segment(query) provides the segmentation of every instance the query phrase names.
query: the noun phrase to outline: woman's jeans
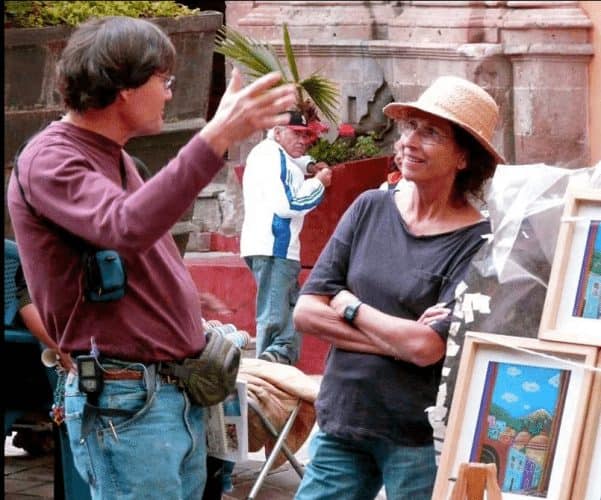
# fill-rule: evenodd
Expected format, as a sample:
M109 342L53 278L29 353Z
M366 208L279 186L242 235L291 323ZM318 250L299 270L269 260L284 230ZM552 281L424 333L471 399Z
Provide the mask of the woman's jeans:
M253 273L257 285L256 314L256 352L257 356L265 351L274 352L289 360L291 364L295 364L300 356L301 335L294 329L292 316L293 310L298 298L299 291L298 278L301 269L300 262L276 257L262 256L244 257L247 264Z
M373 439L355 440L338 439L319 430L312 439L309 447L310 461L295 497L296 500L338 499L351 500L365 500L374 499L384 484L387 500L431 500L436 471L434 446L416 447L399 446L387 441Z
M206 443L203 408L191 404L186 394L175 385L166 383L154 370L137 363L129 367L145 371L144 379L137 380L104 380L104 389L99 397L97 407L130 410L129 415L102 415L85 421L91 423L91 431L82 438L82 418L87 397L78 390L78 377L70 372L65 387L65 411L67 428L75 465L79 473L90 486L92 498L106 500L147 499L202 499L206 478ZM103 364L104 368L115 369L115 365Z

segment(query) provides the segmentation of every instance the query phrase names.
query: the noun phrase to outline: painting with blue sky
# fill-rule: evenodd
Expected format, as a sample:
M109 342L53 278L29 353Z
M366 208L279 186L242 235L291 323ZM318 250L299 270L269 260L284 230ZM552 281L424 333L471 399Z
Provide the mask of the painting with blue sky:
M505 492L519 492L527 495L538 496L546 492L561 420L570 371L548 367L490 361L488 365L477 423L469 460L496 464L501 488Z
M493 404L503 408L512 416L518 418L534 410L543 409L552 415L555 410L558 395L557 391L559 383L560 370L558 369L499 363L500 367L492 397Z

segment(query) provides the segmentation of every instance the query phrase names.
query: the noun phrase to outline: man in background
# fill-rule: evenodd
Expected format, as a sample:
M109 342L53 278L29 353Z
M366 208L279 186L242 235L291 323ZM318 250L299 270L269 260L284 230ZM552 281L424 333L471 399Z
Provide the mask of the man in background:
M319 205L331 180L331 171L324 162L316 163L304 154L316 138L314 133L308 126L306 118L298 111L289 111L290 123L285 126L278 126L268 132L267 137L252 149L247 159L243 177L244 217L241 235L241 253L254 276L257 286L256 309L256 357L269 361L293 365L299 360L301 339L292 322L292 313L299 291L298 278L300 271L300 233L305 215ZM305 178L306 174L313 174L311 178Z

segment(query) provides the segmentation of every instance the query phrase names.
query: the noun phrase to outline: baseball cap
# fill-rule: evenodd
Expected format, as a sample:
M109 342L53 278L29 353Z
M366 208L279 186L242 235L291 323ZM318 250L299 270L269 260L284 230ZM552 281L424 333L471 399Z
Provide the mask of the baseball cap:
M305 116L299 111L294 110L286 111L290 116L290 122L286 126L294 130L304 131L308 129L308 124Z

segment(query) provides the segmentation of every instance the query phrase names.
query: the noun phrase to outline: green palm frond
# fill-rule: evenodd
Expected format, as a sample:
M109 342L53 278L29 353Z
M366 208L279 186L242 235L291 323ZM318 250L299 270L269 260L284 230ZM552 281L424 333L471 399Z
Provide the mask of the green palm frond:
M245 36L226 26L222 26L218 31L216 37L216 46L215 51L241 64L246 67L248 76L254 79L274 71L278 71L282 73L286 82L289 81L288 77L278 58L275 54L273 47L266 43L262 43Z
M336 110L338 106L338 99L339 93L338 88L334 82L316 73L315 73L308 78L300 82L300 86L307 94L327 119L333 122L337 122Z
M257 41L238 32L229 27L223 26L217 31L215 51L244 66L249 77L254 79L273 71L280 71L283 76L283 83L294 82L297 86L298 91L297 106L301 111L306 110L308 105L303 96L303 91L307 94L315 106L323 113L324 117L333 122L337 122L336 111L339 93L337 85L330 79L316 73L301 81L287 26L285 23L283 29L283 45L291 78L285 70L274 49L270 44Z
M283 24L283 31L284 47L288 63L288 65L295 83L299 83L299 76L294 53L292 47L288 30L287 24Z

